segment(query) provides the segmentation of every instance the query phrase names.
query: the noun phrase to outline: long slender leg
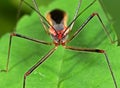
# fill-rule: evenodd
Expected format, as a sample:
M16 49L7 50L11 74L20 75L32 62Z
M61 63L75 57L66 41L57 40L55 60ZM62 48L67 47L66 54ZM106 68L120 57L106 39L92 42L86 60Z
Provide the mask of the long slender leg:
M106 53L104 50L96 49L82 48L78 48L69 46L65 46L65 48L71 50L78 51L91 52L101 53L104 54L106 60L110 73L112 77L112 79L114 83L115 88L119 88L117 87L117 83L113 72L111 67L110 62Z
M10 52L11 46L12 36L10 35L9 43L8 54L6 66L6 69L2 70L0 70L0 72L7 72L8 70L8 66L9 62Z
M41 59L32 67L27 71L24 75L23 88L25 88L26 80L27 75L28 76L39 66L52 54L57 48L58 47L55 47L52 49Z
M46 19L40 12L33 7L28 3L25 1L24 2L24 3L36 12L37 12L41 19L43 19L43 24L44 24L49 27L52 27L56 33L57 34L58 34L56 30L54 28Z
M78 6L74 15L74 19L73 17L74 20L77 16L80 9L81 4L82 0L79 0ZM70 29L71 31L74 25L75 21L71 24Z
M44 41L31 38L21 35L22 34L11 33L10 36L9 46L8 51L8 55L7 59L6 68L5 70L0 70L0 72L7 72L8 70L10 58L10 52L11 48L12 38L14 36L25 39L38 43L44 44L47 45L52 45L52 43L46 42Z
M17 18L17 21L19 19L21 10L22 5L23 1L24 0L20 0L20 2L18 6Z
M107 29L102 21L102 20L99 15L98 13L94 13L90 15L87 19L80 27L67 41L68 42L70 42L73 38L74 40L74 36L75 38L86 25L94 16L98 16L97 17L101 24L103 28L103 29L107 35L110 40L111 44L112 43L116 42L112 40L112 38L109 33Z
M52 43L44 41L31 38L20 34L14 33L12 33L11 36L14 36L22 38L35 42L47 45L52 45Z
M71 23L70 21L70 23L67 27L63 34L63 35L66 34L67 30L71 27L72 23L73 25L74 23L81 14L83 13L94 4L97 0L92 1L85 9L84 9L76 16L75 17L72 21ZM80 1L80 3L81 3L81 2ZM76 9L76 11L77 11L77 10Z
M46 25L40 15L40 22L41 22L43 26L45 31L48 33L48 31ZM36 2L36 0L32 0L36 10L39 12L40 12L40 11Z
M7 58L6 69L2 70L0 70L0 72L7 72L8 70L9 62L10 52L11 48L12 36L14 34L10 34L9 43L9 44L8 48L9 46L8 50L8 54ZM23 1L24 0L20 0L20 5L19 3L18 10L17 17L16 17L18 21L20 14L21 9ZM14 30L15 32L15 29Z
M17 21L18 19L19 18L22 5L23 1L26 5L26 2L24 0L20 0L20 4L19 4L18 8ZM43 26L44 30L48 33L46 25L47 27L47 24L45 24L44 20L43 22L41 15L40 17L40 21ZM36 10L38 13L39 11L37 4L35 0L32 0L35 7L34 10ZM27 2L27 4L28 4L28 3ZM30 5L29 4L29 6L30 6Z
M36 8L34 8L32 6L28 5L29 4L25 1L23 0L19 0L20 2L18 6L17 17L16 15L17 20L17 22L19 18L21 13L21 10L23 2L26 4L27 3L27 5L31 7L32 7L32 10L33 8L36 12L37 11L38 14L39 10L35 1L34 3L34 0L31 1L33 1ZM47 24L44 23L41 16L40 15L40 20L46 32L47 31L47 27L46 29ZM15 30L15 29L14 28L14 30Z

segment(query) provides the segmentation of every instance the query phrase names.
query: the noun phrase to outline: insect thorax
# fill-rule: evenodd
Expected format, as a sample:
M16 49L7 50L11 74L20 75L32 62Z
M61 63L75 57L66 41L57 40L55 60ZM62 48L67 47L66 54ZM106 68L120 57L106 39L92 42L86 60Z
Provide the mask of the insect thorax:
M65 12L61 10L57 9L56 9L54 10L53 10L47 14L47 19L48 21L51 25L49 29L49 33L50 33L52 40L53 38L54 43L59 45L62 44L63 46L63 42L64 44L67 38L67 35L64 33L66 29L67 16Z

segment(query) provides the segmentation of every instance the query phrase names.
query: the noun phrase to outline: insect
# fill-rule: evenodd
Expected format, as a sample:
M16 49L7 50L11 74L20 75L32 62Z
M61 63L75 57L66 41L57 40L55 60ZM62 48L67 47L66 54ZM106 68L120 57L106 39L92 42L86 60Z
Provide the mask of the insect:
M53 41L52 43L41 40L39 40L31 38L28 37L14 32L10 34L10 39L8 53L8 58L6 68L7 69L3 71L8 71L8 67L9 61L10 53L12 38L14 36L22 38L33 41L39 43L47 45L54 45L54 48L53 48L44 56L31 68L24 74L23 87L24 88L26 88L26 78L39 66L51 56L57 48L61 45L66 49L74 51L90 52L94 52L104 54L109 70L112 77L115 88L117 88L117 85L116 80L111 67L108 57L105 51L100 49L83 48L80 48L71 46L67 46L67 44L73 40L81 31L87 24L90 20L96 16L102 25L104 30L106 33L111 42L112 42L112 39L107 30L98 13L94 13L90 15L87 19L79 28L71 37L68 36L73 27L74 24L78 17L84 12L98 0L95 0L88 5L84 10L79 13L80 5L82 1L83 0L79 0L78 6L74 15L74 17L70 24L67 27L67 21L66 23L67 16L66 12L62 10L58 9L55 9L51 11L48 13L46 18L41 14L38 8L38 6L36 2L36 0L33 0L33 2L35 6L35 8L29 5L26 1L22 0L21 4L23 2L33 9L37 12L40 18L41 22L44 27L44 29L50 36ZM47 29L46 25L47 27L48 25L49 29Z

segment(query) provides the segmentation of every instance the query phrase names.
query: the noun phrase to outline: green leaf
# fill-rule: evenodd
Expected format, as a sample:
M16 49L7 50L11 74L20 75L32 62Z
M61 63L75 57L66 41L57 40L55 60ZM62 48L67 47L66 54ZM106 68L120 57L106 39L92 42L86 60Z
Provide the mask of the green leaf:
M57 50L41 65L29 76L27 78L26 84L26 88L114 88L114 84L109 71L105 58L103 54L94 53L76 52L64 49L62 46L59 46ZM1 72L0 75L0 88L22 88L23 82L24 73L38 61L44 56L45 56L48 51L54 47L55 46L49 46L32 42L28 40L22 39L17 37L13 37L10 59L9 69L8 73ZM119 67L120 62L119 57L120 51L120 47L117 47L116 44L110 44L110 42L102 28L100 23L97 18L97 16L90 21L79 35L72 41L67 45L69 45L78 47L91 48L95 48L104 49L106 52L110 60L113 72L114 72L117 83L120 83L119 79L120 77L119 72L120 74ZM16 28L16 32L23 35L37 39L44 40L50 42L52 42L50 36L45 33L37 15L34 11L31 15L26 15L20 19ZM55 8L63 9L63 10L67 12L68 16L68 24L71 22L79 0L70 0L69 2L64 0L56 0L46 7L40 7L41 13L44 15L51 10ZM110 30L109 24L99 4L99 2L97 2L92 6L78 18L70 34L70 36L74 33L87 18L94 12L98 12L100 16L105 24L112 37L112 38L116 38L116 35L111 31ZM0 43L0 69L5 69L6 64L8 47L9 39L9 34L6 34L1 38ZM84 0L80 9L81 12L85 7L91 3L90 1L86 0Z
M120 24L119 26L120 20L119 21L120 18L120 14L119 16L120 10L117 9L120 8L120 4L119 6L120 1L118 0L116 0L116 2L113 1L109 2L109 0L101 0L101 2L100 2L104 11L106 14L107 18L108 18L110 23L112 24L111 27L112 28L115 30L118 40L118 45L120 45L120 30L119 32ZM108 3L109 3L109 4L108 5Z

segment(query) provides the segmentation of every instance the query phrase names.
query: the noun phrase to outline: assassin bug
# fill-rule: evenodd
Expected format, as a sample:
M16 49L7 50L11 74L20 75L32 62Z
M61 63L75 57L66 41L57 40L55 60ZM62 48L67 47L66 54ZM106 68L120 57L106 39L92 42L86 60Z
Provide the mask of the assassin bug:
M75 47L69 46L67 46L67 42L68 43L74 39L81 31L87 24L90 20L96 16L100 22L103 27L103 28L111 42L113 42L111 37L108 32L98 13L94 13L90 15L87 19L79 28L71 37L68 37L69 33L73 27L74 24L78 17L84 12L98 0L95 0L86 7L82 12L78 13L79 11L80 5L82 0L79 0L78 6L74 15L74 17L71 23L67 26L67 21L66 23L67 15L64 11L59 9L55 9L50 12L47 14L47 18L44 18L40 12L38 8L37 4L35 0L33 0L33 2L35 6L35 8L28 4L26 1L22 0L21 3L23 2L36 11L40 17L41 22L44 27L44 29L50 36L53 41L52 43L51 43L44 41L31 38L25 36L20 34L15 33L11 33L10 35L10 39L8 53L8 58L6 68L7 69L3 71L8 71L8 67L9 61L10 53L12 38L14 36L22 38L33 41L39 43L47 45L54 45L54 48L53 48L43 57L32 67L24 74L23 87L24 88L26 87L26 80L27 76L28 76L39 66L46 60L48 60L46 59L50 57L49 56L53 54L55 50L60 46L58 45L62 45L65 49L76 51L93 52L104 54L109 70L112 77L115 88L119 88L117 86L116 80L111 67L108 57L105 51L105 50L98 49L82 48ZM50 27L49 28L49 30L45 28L47 28L46 26Z

